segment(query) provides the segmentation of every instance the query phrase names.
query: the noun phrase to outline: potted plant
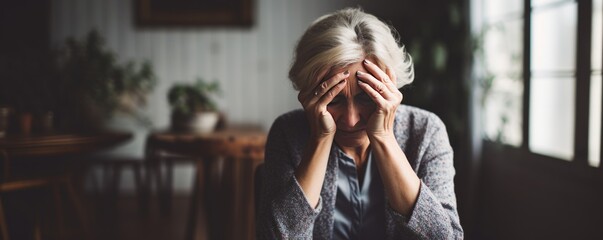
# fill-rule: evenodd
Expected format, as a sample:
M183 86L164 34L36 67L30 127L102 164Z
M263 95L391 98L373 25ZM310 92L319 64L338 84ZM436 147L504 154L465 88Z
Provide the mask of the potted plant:
M59 80L58 89L59 103L58 116L62 119L61 124L63 128L72 129L90 129L94 130L104 128L106 121L112 117L114 113L122 113L133 117L144 125L150 126L150 121L140 110L139 106L146 104L146 95L155 87L156 78L151 64L147 61L138 64L132 61L119 62L117 55L105 47L104 39L98 32L93 30L83 40L78 40L71 38L67 39L66 44L58 52L56 59L56 67Z
M215 102L211 99L210 95L220 92L218 82L208 83L199 78L192 84L176 84L172 86L168 93L168 100L172 109L171 122L172 129L178 131L190 131L198 133L206 133L214 130L220 118Z

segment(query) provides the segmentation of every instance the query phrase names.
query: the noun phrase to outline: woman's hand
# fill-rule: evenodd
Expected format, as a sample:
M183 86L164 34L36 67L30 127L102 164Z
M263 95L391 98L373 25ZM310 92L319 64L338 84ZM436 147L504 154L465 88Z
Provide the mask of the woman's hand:
M327 106L341 91L347 83L347 77L349 77L349 71L339 73L324 81L317 83L313 86L303 90L298 95L298 99L303 107L310 125L312 136L317 138L330 137L334 136L336 129L335 121L331 115L327 110Z
M306 147L301 161L295 172L295 176L301 187L308 202L313 208L317 207L319 202L321 189L324 182L330 149L336 130L335 122L332 116L327 110L327 105L340 93L347 83L347 78L350 72L346 70L312 86L299 92L298 99L302 104L311 129L311 139Z
M376 105L376 110L368 119L366 132L369 137L393 137L393 126L397 107L399 106L403 98L402 94L397 88L395 83L396 79L395 73L388 68L387 67L385 72L376 65L368 60L363 61L364 66L370 73L366 73L358 71L356 75L359 80L358 83L359 87L369 95Z
M394 210L406 216L410 216L417 200L420 188L421 182L412 168L394 136L393 128L396 111L401 102L403 97L401 92L397 88L395 84L396 78L395 73L387 68L384 73L378 66L366 60L362 63L369 73L361 73L357 75L359 87L365 91L372 99L376 105L376 109L370 117L367 123L367 131L382 180L389 204Z

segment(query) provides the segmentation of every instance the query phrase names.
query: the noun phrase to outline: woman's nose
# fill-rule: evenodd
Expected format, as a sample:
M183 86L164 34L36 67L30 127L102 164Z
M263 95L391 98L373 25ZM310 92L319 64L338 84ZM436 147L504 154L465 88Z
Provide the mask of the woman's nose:
M360 115L358 110L353 104L349 104L345 112L342 117L342 124L343 122L345 128L349 129L353 129L357 124L360 120Z

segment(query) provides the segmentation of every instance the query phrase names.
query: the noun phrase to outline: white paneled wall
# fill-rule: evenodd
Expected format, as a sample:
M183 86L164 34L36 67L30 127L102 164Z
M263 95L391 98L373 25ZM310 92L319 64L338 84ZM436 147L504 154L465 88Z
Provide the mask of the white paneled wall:
M287 76L288 69L295 43L309 24L318 17L353 2L342 0L333 1L313 0L255 0L255 19L252 28L208 27L165 27L139 28L134 24L134 0L52 0L51 40L54 46L59 46L68 37L82 38L86 33L95 28L106 38L107 46L118 54L120 61L133 60L138 61L149 60L153 64L155 72L158 77L158 84L149 98L149 103L146 110L156 129L168 127L170 110L166 98L166 92L174 82L191 82L197 77L212 81L216 80L220 82L223 92L218 101L219 106L227 115L229 121L259 124L267 130L274 119L282 113L300 107ZM114 150L114 154L137 156L143 156L144 140L148 131L129 119L117 116L112 123L113 127L135 132L135 137L133 141L124 146ZM190 181L190 170L177 168L179 178L175 179L177 189L187 188Z

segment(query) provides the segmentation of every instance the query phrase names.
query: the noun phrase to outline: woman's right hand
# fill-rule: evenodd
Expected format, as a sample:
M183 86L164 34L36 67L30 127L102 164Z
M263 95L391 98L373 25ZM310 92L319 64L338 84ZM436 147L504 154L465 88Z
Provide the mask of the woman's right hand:
M332 116L327 110L327 106L343 89L347 83L347 79L350 71L346 70L335 75L326 80L325 80L300 91L298 95L298 99L303 107L311 129L311 133L313 137L321 138L325 137L334 136L336 129L335 121Z
M298 95L298 99L303 106L307 118L309 122L311 133L311 140L308 144L303 156L302 160L295 171L295 176L301 187L308 202L313 208L317 207L319 202L321 189L323 184L326 171L331 144L337 128L334 120L332 116L327 110L327 106L343 89L347 83L347 79L350 72L346 70L331 77L323 81L319 81L306 89L302 89Z

